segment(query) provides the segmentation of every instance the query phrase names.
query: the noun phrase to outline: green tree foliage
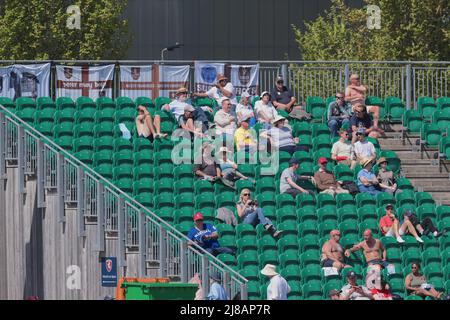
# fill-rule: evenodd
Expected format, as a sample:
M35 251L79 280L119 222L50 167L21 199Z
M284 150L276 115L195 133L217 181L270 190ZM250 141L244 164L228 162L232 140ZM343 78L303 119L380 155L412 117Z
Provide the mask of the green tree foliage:
M128 31L128 22L121 17L128 0L77 0L73 1L61 0L29 0L25 2L21 0L4 0L0 11L0 37L1 41L0 52L0 58L17 60L34 59L118 59L122 58L129 46L131 40ZM69 5L79 5L81 13L81 29L69 29L66 22L70 16L66 11Z
M367 14L366 7L359 9L346 6L344 0L332 0L332 7L312 22L306 23L304 32L297 27L293 26L295 37L304 60L409 60L413 61L422 60L450 60L450 0L364 0L367 5L378 5L381 10L381 29L374 29L370 30L367 26Z

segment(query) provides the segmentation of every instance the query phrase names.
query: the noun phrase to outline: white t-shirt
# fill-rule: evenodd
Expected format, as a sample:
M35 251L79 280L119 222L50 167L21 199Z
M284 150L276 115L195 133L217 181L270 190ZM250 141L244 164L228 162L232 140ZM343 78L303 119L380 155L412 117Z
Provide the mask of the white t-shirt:
M291 289L289 285L286 280L279 275L274 275L271 279L269 284L267 288L267 300L287 300L287 296Z
M260 100L255 103L255 109L256 115L258 119L258 122L266 122L261 117L259 113L262 111L263 112L269 117L271 121L275 118L278 114L277 110L276 110L270 101L268 104L264 104L262 100Z
M205 93L211 98L216 100L220 107L221 100L220 102L220 99L225 96L220 92L218 88L214 86ZM232 93L230 100L231 104L236 105L237 105L237 102L234 88L231 82L229 82L225 85L224 89Z
M359 141L356 142L354 146L354 151L357 156L361 158L371 158L375 157L376 153L376 151L374 145L370 141L366 140L362 143Z
M342 295L346 297L348 297L349 300L371 300L371 299L359 293L355 292L353 292L350 296L349 293L352 287L348 284L341 288L342 292ZM365 294L371 295L371 291L366 287L364 286L360 286Z
M184 115L184 109L186 105L189 105L185 102L181 102L177 100L174 100L169 104L170 110L173 114L178 122L180 117L183 115Z
M246 106L243 105L239 103L236 108L236 113L238 116L238 121L240 122L243 120L244 116L249 116L253 117L254 114L252 106L249 104Z
M352 154L353 148L353 147L350 141L344 142L338 141L334 143L331 150L331 154L335 154L337 156L346 156L350 158Z

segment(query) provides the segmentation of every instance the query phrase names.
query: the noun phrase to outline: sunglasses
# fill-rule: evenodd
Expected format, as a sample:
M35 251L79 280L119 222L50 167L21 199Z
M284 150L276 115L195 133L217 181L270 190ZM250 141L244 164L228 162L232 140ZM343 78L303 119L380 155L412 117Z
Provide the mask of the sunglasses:
M336 96L337 99L341 99L341 100L345 98L343 97Z
M242 195L244 196L250 196L250 194L249 193L245 193L245 194Z

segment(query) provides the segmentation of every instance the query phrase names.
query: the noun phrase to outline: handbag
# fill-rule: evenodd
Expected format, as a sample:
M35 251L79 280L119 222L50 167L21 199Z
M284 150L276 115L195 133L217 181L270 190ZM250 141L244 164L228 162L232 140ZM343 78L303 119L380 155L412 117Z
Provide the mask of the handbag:
M356 184L352 181L344 181L342 184L342 188L348 190L350 194L354 195L360 192Z

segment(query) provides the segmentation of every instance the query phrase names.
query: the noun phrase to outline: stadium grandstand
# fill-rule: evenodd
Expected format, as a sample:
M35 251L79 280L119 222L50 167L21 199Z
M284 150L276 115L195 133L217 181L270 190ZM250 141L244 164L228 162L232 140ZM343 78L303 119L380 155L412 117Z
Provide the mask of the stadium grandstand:
M305 118L300 119L280 110L279 115L285 115L293 135L306 150L291 152L274 150L275 162L268 162L248 152L239 160L236 145L232 138L230 151L239 171L247 178L225 183L225 179L208 179L197 174L194 160L205 141L225 145L213 132L218 126L215 115L223 108L215 99L197 95L196 84L186 80L186 86L195 90L172 89L168 96L139 96L132 98L120 94L123 87L116 79L111 87L112 97L103 96L101 89L96 91L97 99L86 96L53 96L62 88L52 87L50 96L0 98L0 119L1 177L6 186L2 191L2 215L5 237L6 273L18 283L35 282L26 289L28 295L42 294L47 298L98 298L101 294L114 293L91 285L81 295L61 287L26 263L31 258L42 268L64 277L66 270L61 266L83 264L90 274L83 284L99 278L98 257L117 256L120 275L128 277L167 277L174 282L186 282L196 274L201 274L205 292L208 273L219 272L229 296L265 300L269 279L260 273L266 264L274 265L290 286L289 299L329 299L330 289L340 290L346 283L346 275L353 270L359 285L365 284L367 273L365 254L352 252L345 264L350 265L336 273L325 272L321 249L334 229L341 233L340 243L345 250L362 241L364 232L369 229L386 249L386 259L393 268L383 274L393 294L406 299L423 299L416 295L409 297L404 278L411 273L411 262L421 262L426 278L438 292L449 292L450 237L444 232L450 227L450 204L448 163L450 146L447 135L450 107L448 92L448 70L444 71L443 91L427 91L432 85L412 86L421 79L405 78L405 86L396 86L396 96L383 95L389 90L389 78L381 87L370 87L364 105L379 107L379 126L384 128L382 137L369 139L375 147L374 171L378 172L381 157L388 165L387 170L393 171L398 191L370 193L355 191L339 194L320 192L313 179L298 180L298 187L307 191L296 196L280 192L280 176L294 158L298 160L297 175L312 177L318 170L318 160L325 157L327 171L333 173L337 181L357 183L365 161L349 166L332 159L332 146L340 139L330 132L327 119L329 106L336 100L337 92L343 92L353 73L361 74L361 83L373 83L376 77L393 71L343 62L342 83L331 86L314 87L299 79L298 70L282 64L265 68L261 62L258 87L259 92L272 90L285 71L286 86L292 87ZM420 235L420 242L410 234L402 235L403 243L383 234L379 224L389 203L402 221L404 211L412 211L420 221L428 217L439 232L439 237L432 233ZM193 109L203 108L208 119L208 130L201 135L174 136L174 132L181 127L170 107L173 99L186 94ZM230 248L230 252L212 255L185 238L193 226L193 217L199 211L205 222L217 227L219 246ZM249 190L266 216L281 233L275 238L263 224L247 224L238 215L236 207L243 190ZM154 119L160 117L160 135L140 136L135 121L143 112L138 106L143 106ZM217 215L219 208L231 211L238 222L228 224ZM260 133L272 130L259 121L253 126L257 139L263 141ZM9 267L23 268L26 279L20 274L12 276ZM17 298L22 292L8 286L7 293ZM401 65L406 72L419 71L419 66ZM250 97L251 110L261 98L255 94ZM7 248L16 248L24 254L19 258ZM310 68L310 75L320 77L323 72ZM192 152L180 156L179 145ZM220 103L231 100L221 96ZM339 132L351 132L351 126ZM259 143L257 155L264 149ZM336 72L330 64L329 73ZM426 71L442 72L439 68ZM186 63L193 72L194 66ZM366 68L379 73L367 72Z

